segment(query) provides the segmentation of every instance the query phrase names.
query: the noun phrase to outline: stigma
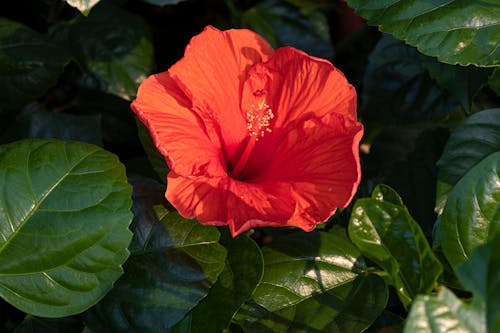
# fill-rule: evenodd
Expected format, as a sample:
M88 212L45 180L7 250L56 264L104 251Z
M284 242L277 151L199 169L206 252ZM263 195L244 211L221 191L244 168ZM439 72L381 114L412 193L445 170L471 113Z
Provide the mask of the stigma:
M247 129L251 137L255 137L256 141L265 136L266 133L272 133L271 125L271 121L274 117L274 113L269 104L267 104L266 99L267 91L264 89L260 89L253 92L255 99L255 103L251 104L249 109L246 112Z

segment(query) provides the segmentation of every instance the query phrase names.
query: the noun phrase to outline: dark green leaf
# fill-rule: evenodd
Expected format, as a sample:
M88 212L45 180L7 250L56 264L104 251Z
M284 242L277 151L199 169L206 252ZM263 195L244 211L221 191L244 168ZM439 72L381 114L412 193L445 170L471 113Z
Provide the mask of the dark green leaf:
M500 231L500 150L489 155L467 172L455 185L449 194L440 219L440 229L441 247L447 259L453 267L467 260L475 247L484 244L493 237L495 233Z
M80 319L76 317L54 318L41 318L28 315L25 319L13 332L16 333L58 333L77 332L81 332L83 329L83 323Z
M81 141L102 146L101 129L101 119L99 115L82 116L69 114L41 111L29 113L28 112L21 115L14 124L12 123L4 137L2 137L2 141L10 142L25 138L51 138L65 140Z
M93 8L88 17L81 16L74 20L59 27L53 33L53 39L62 42L76 59L83 71L83 76L80 83L85 87L96 89L130 100L135 96L139 85L151 72L153 68L153 50L149 28L146 22L141 18L106 2L101 2Z
M347 240L340 236L323 232L313 232L305 234L301 232L276 238L270 245L263 248L264 262L265 266L263 279L253 295L255 302L270 311L275 311L293 305L311 297L315 293L324 292L337 286L353 280L365 269L365 264L358 250Z
M227 247L228 253L226 265L224 271L220 275L216 283L210 290L207 296L178 324L169 332L174 333L188 332L195 333L218 333L222 332L229 327L231 320L242 304L248 300L261 280L263 271L263 260L261 251L257 244L245 235L241 235L230 242Z
M500 68L495 68L495 69L491 74L489 78L488 84L491 89L496 93L496 95L500 97Z
M142 144L147 157L153 168L159 177L161 181L165 181L167 179L167 175L169 171L166 161L165 157L158 151L152 139L149 131L145 125L140 121L136 117L136 121L138 132L139 138Z
M273 312L269 312L262 307L254 303L246 306L241 309L236 318L237 321L247 333L316 333L323 332L354 333L364 331L380 314L386 305L388 297L387 286L381 278L375 275L362 275L356 279L327 291L322 292L295 305Z
M59 317L81 312L94 304L110 290L113 283L122 273L121 266L129 255L127 248L132 236L128 228L131 219L131 189L126 179L124 167L115 156L98 147L82 143L47 140L27 140L0 146L0 295L11 304L28 313L46 317Z
M415 46L424 54L437 57L442 62L466 66L470 64L481 66L495 66L500 64L500 50L498 42L500 38L500 8L496 0L477 1L463 0L440 0L434 1L416 0L347 0L348 4L355 9L357 14L367 19L369 24L378 26L381 31L390 33L399 39L405 40L409 44Z
M306 12L302 12L296 7L281 1L270 0L266 0L251 8L244 12L242 16L242 26L246 27L255 31L260 34L275 48L287 45L300 49L312 55L324 58L331 59L334 54L333 48L330 41L328 21L325 16L321 11L313 10Z
M405 328L405 333L442 333L469 332L473 333L496 332L500 330L500 274L500 233L490 243L476 248L473 252L470 260L456 267L457 276L464 287L473 293L472 299L464 302L455 297L453 293L444 287L437 295L429 296L418 296L412 306Z
M406 45L402 42L388 35L384 35L370 55L364 78L363 105L364 118L385 123L395 123L399 124L443 118L450 114L460 112L461 108L459 103L445 90L433 80L424 64L428 67L437 60L423 56L414 48ZM455 66L448 66L447 73L455 73ZM458 71L455 76L460 76Z
M135 218L131 228L135 235L130 247L131 255L124 268L125 273L112 290L101 302L86 313L86 325L92 330L98 332L164 332L176 324L202 299L206 296L225 266L226 250L218 243L219 233L215 227L200 225L197 221L183 219L177 212L168 210L161 206L152 206L164 202L162 186L153 181L134 180L134 209Z
M413 219L395 191L384 185L378 185L373 192L371 198L359 199L354 205L348 230L350 237L364 255L376 263L387 272L395 288L402 303L407 307L418 293L428 293L436 286L436 282L443 269L439 261L433 253L420 227Z
M73 7L77 8L82 14L87 16L92 8L101 0L65 0L67 3Z
M69 57L62 49L46 40L43 36L32 30L18 23L0 17L0 78L0 106L14 108L20 106L41 96L52 86L56 83L65 66L69 61Z

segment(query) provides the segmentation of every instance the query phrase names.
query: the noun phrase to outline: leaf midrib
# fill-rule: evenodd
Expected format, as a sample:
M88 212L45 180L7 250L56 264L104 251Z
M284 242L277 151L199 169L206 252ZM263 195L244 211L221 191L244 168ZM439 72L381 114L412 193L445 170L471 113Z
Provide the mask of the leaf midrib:
M3 251L10 243L34 214L38 208L44 201L52 192L71 172L75 168L84 160L98 151L99 150L95 149L83 156L62 175L57 179L53 185L49 187L47 191L43 193L40 197L38 201L36 201L37 198L35 196L35 204L21 221L18 225L16 229L7 239L0 247L0 256ZM27 172L29 169L29 159L32 152L33 151L29 151L27 157L27 164L28 162ZM30 182L30 186L32 189L31 177L28 177ZM44 146L46 144L36 147L37 150ZM65 150L65 154L67 158L67 155Z

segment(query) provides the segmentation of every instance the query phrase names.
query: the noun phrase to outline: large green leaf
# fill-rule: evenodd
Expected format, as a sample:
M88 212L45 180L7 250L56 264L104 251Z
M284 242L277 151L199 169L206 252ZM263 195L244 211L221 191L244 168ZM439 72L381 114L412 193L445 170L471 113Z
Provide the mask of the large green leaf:
M493 237L496 232L500 232L500 150L485 158L478 164L468 171L457 183L450 192L440 219L440 239L443 252L450 263L453 267L467 260L475 247L484 244Z
M264 258L265 269L261 283L254 293L253 298L256 303L270 311L275 311L299 303L319 292L323 292L353 280L365 269L365 264L359 251L346 239L338 235L322 232L313 232L305 234L297 232L274 239L272 243L262 249Z
M90 11L100 0L65 0L68 4L78 9L82 14L87 15L88 15Z
M178 324L169 332L174 333L188 332L195 333L219 333L228 328L233 317L242 305L242 304L248 300L261 280L263 272L263 260L261 251L257 244L245 235L241 235L227 244L228 255L225 269L220 275L216 283L210 290L207 296Z
M459 101L457 101L430 76L428 68L433 64L437 64L436 60L422 55L414 48L407 45L403 42L388 35L384 35L370 55L369 62L364 75L363 106L363 115L365 119L386 124L395 123L397 124L439 119L454 113L462 113ZM469 85L468 77L463 75L468 72L464 69L459 69L449 65L443 65L445 73L463 80L463 89L460 93L468 93Z
M81 312L94 304L109 291L122 272L121 266L129 255L127 248L132 236L128 228L131 219L131 189L126 179L124 167L115 156L98 147L82 143L47 140L27 140L0 146L0 295L11 304L28 313L46 317L59 317Z
M376 263L386 271L400 299L405 306L409 305L418 293L429 293L436 285L437 279L443 270L442 266L433 253L420 227L411 217L398 194L390 187L383 185L378 185L374 190L371 198L359 199L354 205L348 230L350 237L363 254Z
M251 303L242 308L236 318L246 333L315 333L321 332L354 333L364 331L380 314L386 305L388 297L387 286L381 277L374 275L361 275L355 280L317 294L296 304L271 313L255 303Z
M98 115L76 115L61 113L41 111L35 112L27 112L22 114L16 121L11 123L5 135L1 137L3 142L10 142L26 138L51 138L63 140L68 140L81 141L102 146L103 144L101 136L101 117Z
M242 26L253 30L260 34L275 48L287 45L295 47L315 56L331 59L334 55L334 51L330 39L328 22L324 14L318 10L312 10L307 12L301 11L298 8L283 1L270 0L266 0L251 8L244 12L242 16Z
M446 203L448 194L461 178L471 169L485 158L494 153L500 151L500 109L491 109L479 112L471 116L464 121L453 131L437 164L439 168L436 204L436 211L441 214Z
M418 296L412 306L405 328L405 333L423 332L428 333L443 333L468 332L473 333L496 332L500 331L500 273L500 237L495 237L489 244L476 248L473 252L470 260L457 267L456 272L459 279L465 288L473 293L473 299L463 302L444 286L436 296Z
M99 89L105 92L116 95L129 100L135 96L139 85L153 70L153 50L149 28L146 22L140 17L119 8L107 2L101 2L93 8L88 17L81 16L74 20L58 27L53 33L53 38L66 46L78 62L84 73L80 83L85 87Z
M200 225L197 221L184 219L174 210L168 210L162 206L152 206L164 203L162 184L150 180L133 180L134 190L134 209L135 218L131 228L135 235L130 247L131 255L124 268L125 273L109 294L86 314L86 325L92 330L98 332L164 332L176 324L202 299L206 296L225 266L226 250L218 243L219 233L215 227Z
M61 48L56 45L51 43L38 33L18 23L0 17L0 106L7 107L17 107L37 98L44 94L49 88L55 84L64 67L69 61L68 55Z
M357 14L367 19L369 24L378 26L381 31L390 33L399 39L405 40L409 44L417 47L422 53L432 56L437 56L440 61L451 64L487 66L495 66L500 64L500 7L497 0L472 1L468 0L437 0L433 1L415 0L347 0L348 4L355 9Z

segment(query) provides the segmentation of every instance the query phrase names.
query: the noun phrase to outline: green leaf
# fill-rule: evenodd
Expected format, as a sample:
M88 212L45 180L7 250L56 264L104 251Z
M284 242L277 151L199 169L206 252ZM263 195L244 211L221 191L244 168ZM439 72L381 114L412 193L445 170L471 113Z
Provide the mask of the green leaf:
M439 261L433 253L420 227L412 218L396 192L387 186L379 184L374 190L371 198L359 199L354 205L348 229L349 235L354 244L360 249L363 254L386 271L401 301L405 306L409 305L418 293L428 293L436 286L436 282L443 269Z
M132 236L128 228L131 219L131 188L127 181L124 168L116 156L95 146L82 143L47 140L27 140L0 146L0 295L8 302L25 312L43 317L61 317L81 312L94 304L106 294L122 273L122 266L129 254L127 247Z
M447 197L449 192L466 173L485 158L490 155L500 150L500 109L491 109L482 111L472 115L464 121L453 131L437 164L439 169L436 204L436 210L440 215L446 203Z
M85 87L100 90L130 100L135 97L139 84L153 71L153 48L149 28L146 22L140 17L123 10L106 2L101 2L93 8L88 17L81 16L70 22L59 26L52 34L53 38L66 46L78 62L83 71L83 75L80 83Z
M462 114L460 105L452 95L431 78L428 68L433 64L437 64L436 60L422 55L415 49L388 35L384 35L370 55L368 65L364 77L363 104L364 118L371 121L376 121L386 124L399 124L430 120L441 119L455 113ZM462 75L466 70L447 65L443 65L445 69L444 71L462 79L468 79ZM466 81L465 88L469 87L468 81ZM391 96L390 100L386 96Z
M174 333L188 332L195 333L218 333L222 332L229 327L230 322L243 303L249 299L262 278L263 270L263 262L262 253L256 243L245 235L241 235L235 239L231 240L227 247L228 255L225 269L220 275L216 283L210 290L207 296L179 323L169 332Z
M478 164L468 171L457 183L450 192L440 220L440 231L441 245L444 255L453 267L467 260L475 247L484 244L493 237L495 233L500 231L500 150L485 158Z
M36 317L28 315L25 319L12 333L52 333L75 332L81 332L83 329L83 325L82 321L75 317L55 318L44 318Z
M442 62L466 66L472 64L479 66L495 66L500 64L500 49L497 44L500 39L500 8L496 0L489 0L477 2L466 0L440 0L431 2L423 0L347 0L348 4L355 9L357 14L367 19L369 24L378 26L381 31L389 33L413 46L426 55L435 56Z
M322 232L313 232L305 234L300 231L292 234L274 239L272 243L262 249L264 258L264 275L261 282L253 296L255 302L269 311L276 311L301 302L319 292L324 292L337 286L353 280L365 269L365 264L358 250L347 240L341 236Z
M101 117L98 115L76 115L43 111L28 112L21 115L16 122L11 123L9 128L4 137L2 135L2 141L6 140L10 142L26 138L51 138L65 140L81 141L101 146L103 145L101 135Z
M498 234L490 243L476 248L473 252L470 260L456 267L457 276L466 289L473 293L472 299L463 302L444 286L437 295L427 296L418 296L411 308L404 331L406 333L424 332L439 333L469 332L473 333L496 332L500 330L500 284L500 238Z
M304 51L312 55L324 58L331 59L334 54L334 50L330 41L329 26L325 16L320 10L301 11L296 7L282 1L266 0L251 8L244 12L241 19L242 26L253 30L263 36L274 48L289 45Z
M0 75L2 78L0 81L0 106L15 108L20 106L41 96L51 87L56 83L59 76L70 59L64 51L56 45L49 42L45 37L23 25L0 17Z
M101 0L65 0L67 3L73 7L77 8L83 15L87 16L92 8Z
M166 181L169 170L166 161L165 157L159 152L154 143L149 131L145 125L140 121L136 117L136 122L138 133L139 138L149 161L154 170L157 174L162 182Z
M237 315L236 320L243 328L246 333L306 333L327 332L350 333L363 332L380 314L386 305L388 297L387 286L381 277L374 275L361 275L353 281L343 284L332 289L315 295L296 304L271 313L255 303L243 307Z
M164 332L177 323L206 296L225 266L226 251L218 242L220 235L216 227L200 225L197 221L184 219L174 210L170 211L162 206L153 206L164 202L164 189L156 181L133 180L134 190L134 209L135 218L131 228L134 233L134 238L130 246L131 255L124 267L125 273L108 295L99 303L86 313L86 325L92 330L98 332Z

